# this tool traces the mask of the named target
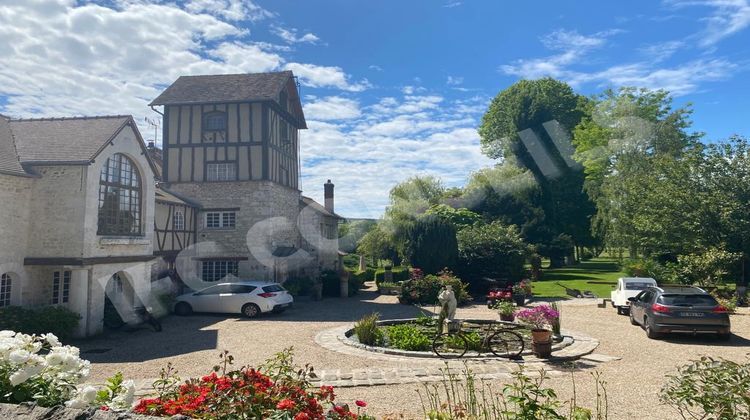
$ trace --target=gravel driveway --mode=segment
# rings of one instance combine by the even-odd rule
[[[314,336],[321,330],[350,323],[371,312],[379,312],[384,319],[417,316],[419,308],[398,304],[393,296],[380,296],[370,290],[350,299],[328,299],[318,302],[298,302],[294,308],[282,314],[269,315],[253,320],[223,315],[195,315],[187,317],[172,316],[163,320],[163,331],[157,334],[146,329],[130,332],[115,332],[96,338],[74,343],[82,349],[82,357],[92,361],[92,381],[99,381],[119,370],[128,378],[141,379],[157,377],[161,368],[171,361],[182,377],[205,375],[217,361],[219,353],[225,349],[233,354],[237,365],[256,365],[286,347],[294,346],[297,363],[308,363],[320,369],[343,368],[351,369],[370,368],[375,362],[380,367],[404,367],[395,362],[381,361],[332,352],[314,343]],[[702,355],[708,355],[741,361],[750,348],[750,313],[746,308],[731,318],[734,336],[730,342],[721,342],[709,338],[677,337],[656,341],[648,339],[640,328],[630,325],[627,316],[618,316],[613,308],[599,309],[592,300],[563,301],[562,314],[563,327],[579,331],[599,339],[601,344],[595,353],[616,356],[622,359],[599,364],[596,368],[607,383],[610,419],[671,419],[679,416],[668,407],[659,405],[658,392],[665,380],[665,375],[674,372],[676,367]],[[368,400],[370,413],[378,415],[393,414],[395,418],[420,418],[421,408],[416,390],[422,385],[407,384],[367,387],[339,388],[338,393],[342,401]],[[579,405],[593,407],[595,396],[591,374],[595,369],[583,367],[572,373],[576,380]],[[495,318],[494,314],[481,305],[458,309],[458,318]],[[548,385],[555,388],[562,399],[571,396],[570,377],[564,375],[549,380]],[[498,392],[502,387],[502,381],[489,382]]]

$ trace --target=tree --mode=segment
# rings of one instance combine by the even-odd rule
[[[579,124],[585,113],[587,100],[576,94],[566,83],[548,78],[536,80],[522,80],[501,92],[495,97],[483,118],[479,132],[484,153],[491,157],[503,159],[504,163],[529,171],[540,187],[539,207],[543,210],[545,216],[536,218],[541,224],[538,230],[540,240],[549,241],[563,233],[570,235],[579,247],[597,242],[591,234],[590,219],[596,209],[582,189],[584,179],[582,167],[572,159],[574,150],[570,141],[570,131]]]
[[[390,198],[391,204],[387,211],[392,218],[396,219],[416,216],[423,213],[431,206],[439,204],[445,190],[440,180],[432,176],[414,176],[398,184],[391,189],[390,194]]]
[[[357,253],[371,257],[377,260],[389,260],[398,266],[401,260],[393,234],[384,228],[382,224],[378,224],[364,235],[357,244]]]
[[[480,222],[482,219],[479,214],[465,208],[454,208],[444,204],[439,204],[431,207],[424,213],[428,215],[434,215],[452,224],[459,230],[473,225]]]
[[[421,269],[427,274],[435,274],[445,268],[454,269],[458,253],[456,237],[456,228],[449,222],[433,215],[426,215],[420,217],[408,226],[406,230],[406,241],[404,251],[404,257],[409,261],[410,265]]]
[[[352,253],[356,251],[357,245],[364,236],[378,224],[376,220],[359,220],[347,221],[339,225],[339,249],[348,253]]]
[[[529,246],[522,238],[517,226],[508,226],[496,221],[488,224],[476,224],[461,230],[457,235],[460,272],[463,278],[471,281],[475,281],[485,277],[515,281],[520,280],[524,271],[524,264],[533,251],[533,247]]]

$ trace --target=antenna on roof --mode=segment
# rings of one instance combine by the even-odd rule
[[[154,136],[153,141],[155,145],[158,140],[158,130],[160,127],[160,122],[156,120],[153,120],[148,117],[144,117],[144,119],[149,126],[149,127],[153,127],[154,131]]]

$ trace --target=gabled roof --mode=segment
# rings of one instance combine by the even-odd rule
[[[243,102],[262,101],[272,101],[278,104],[280,92],[294,76],[290,70],[278,72],[237,74],[181,76],[148,105],[154,106],[161,105],[180,105]],[[307,128],[300,106],[298,119],[301,127]],[[299,101],[298,94],[291,100]]]
[[[0,173],[19,176],[30,176],[21,165],[19,157],[17,152],[13,135],[10,126],[9,119],[4,116],[0,115]]]
[[[326,216],[333,217],[339,219],[344,219],[334,212],[329,211],[322,205],[318,203],[310,197],[302,196],[300,198],[300,203],[301,207],[308,207],[313,210]]]
[[[10,120],[10,126],[15,142],[20,162],[25,165],[64,164],[90,164],[101,152],[126,126],[130,126],[134,131],[136,139],[148,161],[152,171],[157,172],[154,164],[147,152],[146,147],[132,116],[128,115],[78,117],[27,119]]]
[[[200,203],[165,188],[163,184],[160,183],[156,185],[155,196],[156,201],[166,203],[183,205],[196,208],[201,208]]]
[[[221,103],[260,100],[275,100],[284,85],[293,75],[290,71],[264,73],[181,76],[149,105],[168,105],[202,103]]]

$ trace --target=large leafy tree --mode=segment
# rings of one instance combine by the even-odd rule
[[[517,227],[512,225],[508,226],[496,221],[488,224],[476,224],[457,232],[460,272],[464,278],[470,281],[478,280],[485,277],[515,281],[520,280],[524,270],[524,265],[529,255],[533,252],[533,248],[523,240]]]
[[[593,245],[596,241],[591,234],[590,219],[596,209],[583,190],[584,175],[581,166],[572,159],[574,150],[570,141],[570,131],[578,125],[585,114],[587,100],[577,94],[565,83],[549,78],[536,80],[522,80],[501,92],[495,97],[483,119],[479,131],[483,151],[490,157],[503,159],[504,163],[528,171],[534,178],[540,189],[539,209],[543,210],[543,217],[535,217],[536,221],[540,222],[538,244],[544,244],[563,234],[571,236],[576,246]],[[553,263],[561,262],[558,258]]]
[[[412,266],[420,268],[427,274],[434,274],[445,268],[454,269],[458,254],[456,234],[456,228],[451,222],[434,215],[426,215],[418,218],[412,223],[408,225],[406,232],[406,240],[403,254]]]

